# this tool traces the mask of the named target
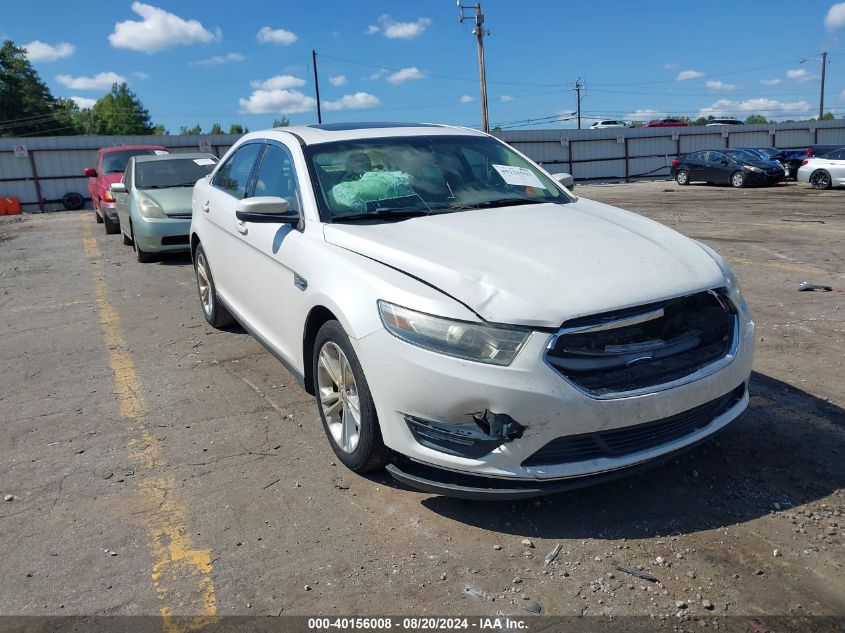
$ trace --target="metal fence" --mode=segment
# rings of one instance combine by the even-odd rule
[[[754,125],[665,128],[615,128],[596,130],[511,130],[498,132],[497,136],[554,172],[564,171],[572,174],[577,181],[667,179],[672,158],[680,154],[705,149],[772,146],[782,149],[805,149],[812,144],[845,144],[845,119],[829,121]],[[189,152],[204,149],[221,157],[238,139],[238,135],[202,136],[83,136],[0,139],[0,196],[18,197],[25,211],[45,211],[61,209],[63,196],[72,191],[88,199],[87,182],[82,173],[86,167],[94,167],[98,148],[119,145],[151,144],[164,146],[174,152]]]
[[[75,192],[88,199],[87,178],[82,174],[85,167],[95,167],[97,152],[100,148],[118,145],[161,145],[173,152],[193,152],[204,150],[221,157],[234,143],[240,135],[170,136],[83,136],[6,138],[0,139],[0,196],[18,197],[25,211],[46,211],[62,209],[62,199],[67,193]]]
[[[776,147],[782,149],[805,149],[812,144],[845,144],[845,120],[841,120],[752,125],[718,126],[697,126],[666,128],[612,128],[592,130],[510,130],[498,132],[497,136],[543,165],[552,172],[568,172],[578,181],[629,180],[648,178],[667,179],[672,159],[681,154],[698,150],[738,147]]]

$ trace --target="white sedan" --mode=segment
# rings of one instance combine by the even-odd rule
[[[798,171],[796,178],[798,182],[809,182],[814,189],[828,189],[833,186],[845,186],[845,147],[826,154],[805,159]]]
[[[547,172],[503,142],[477,131],[443,125],[350,123],[280,128],[245,135],[194,189],[191,244],[202,310],[212,327],[239,321],[313,394],[328,441],[341,462],[357,473],[386,467],[395,478],[423,490],[460,497],[522,498],[599,482],[669,457],[723,429],[747,407],[755,328],[735,278],[725,261],[708,247],[638,215],[572,195]]]

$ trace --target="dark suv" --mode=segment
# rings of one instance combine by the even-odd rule
[[[766,161],[745,150],[727,149],[723,150],[705,150],[689,153],[674,160],[670,172],[671,177],[680,185],[687,185],[691,182],[700,181],[710,183],[730,184],[735,187],[741,187],[752,184],[770,185],[782,181],[786,178],[784,169],[771,161]]]

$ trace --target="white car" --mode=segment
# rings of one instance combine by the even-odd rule
[[[798,182],[807,182],[817,189],[827,189],[833,186],[845,186],[845,147],[823,155],[805,159],[798,170],[796,178]]]
[[[755,328],[734,275],[722,258],[706,246],[639,215],[573,196],[544,170],[500,140],[477,131],[443,125],[351,123],[279,128],[245,135],[194,189],[191,245],[202,309],[210,325],[221,327],[237,319],[316,397],[319,415],[335,455],[354,472],[385,468],[398,480],[427,491],[461,497],[521,498],[595,483],[671,456],[724,428],[747,407]]]
[[[602,120],[594,123],[590,126],[590,129],[622,128],[628,127],[628,122],[621,120]]]

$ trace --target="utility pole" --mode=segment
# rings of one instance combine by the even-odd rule
[[[482,132],[489,133],[487,93],[486,82],[486,69],[484,55],[484,44],[483,39],[485,35],[491,35],[484,27],[484,17],[481,11],[481,4],[477,3],[473,6],[466,6],[462,5],[461,0],[457,0],[457,5],[459,9],[459,20],[462,24],[465,18],[464,11],[468,9],[475,11],[475,26],[473,33],[477,39],[478,58],[480,82],[482,125]]]
[[[821,80],[820,97],[819,111],[819,115],[818,119],[821,121],[824,114],[824,99],[825,81],[826,69],[827,57],[827,53],[825,50],[822,54]]]
[[[321,110],[319,88],[317,65],[316,56],[317,58],[316,50],[312,50],[312,58],[314,79],[317,105],[318,124],[322,124],[321,114]]]
[[[583,85],[580,77],[576,80],[574,88],[577,94],[577,129],[581,130],[581,92]]]

